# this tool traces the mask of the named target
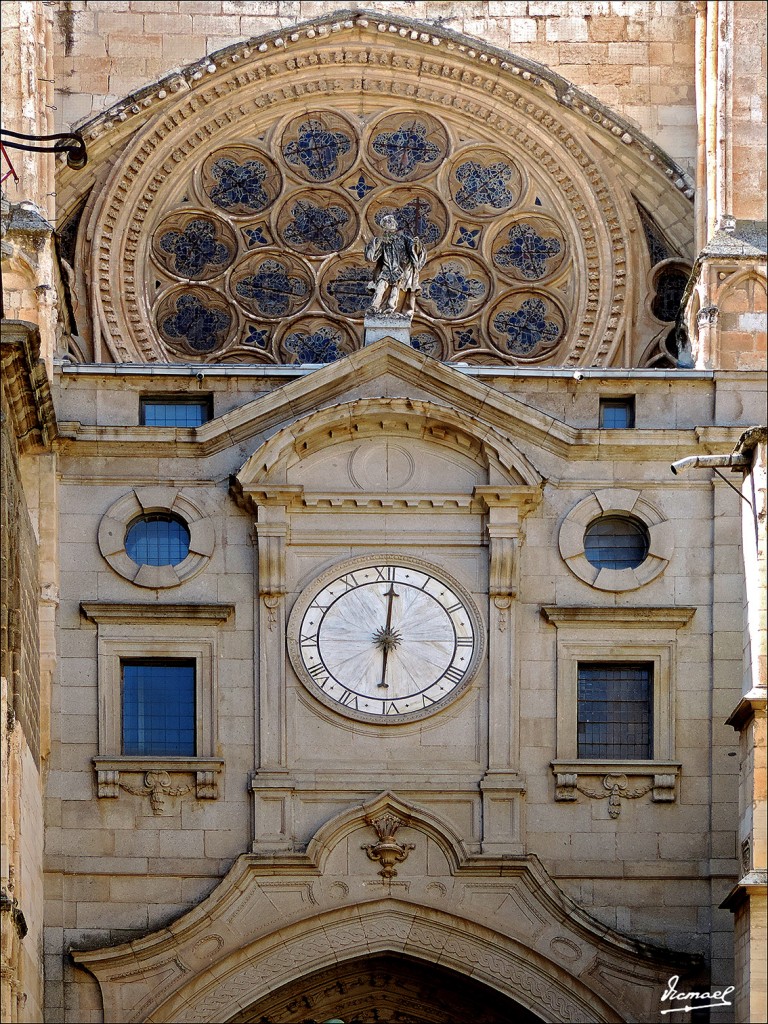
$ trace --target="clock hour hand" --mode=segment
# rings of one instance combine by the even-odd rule
[[[392,629],[392,621],[393,599],[400,596],[394,589],[393,583],[385,594],[388,599],[386,624],[373,635],[374,642],[383,652],[381,681],[376,685],[380,688],[388,687],[386,680],[387,661],[390,651],[396,649],[401,642],[401,636],[399,632]]]

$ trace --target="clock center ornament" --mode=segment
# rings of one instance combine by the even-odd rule
[[[349,560],[321,575],[298,599],[290,615],[287,632],[289,656],[299,679],[315,698],[338,713],[361,721],[389,725],[425,718],[442,709],[468,687],[477,670],[484,648],[484,629],[478,609],[468,592],[445,572],[424,561],[396,556],[372,556]]]

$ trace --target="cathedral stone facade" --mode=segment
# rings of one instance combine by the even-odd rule
[[[4,130],[32,136],[75,131],[88,160],[13,148],[20,136],[3,136],[3,783],[3,1013],[12,1021],[396,1022],[653,1022],[707,1003],[712,1022],[765,1020],[765,342],[765,7],[747,2],[533,3],[119,2],[3,4]]]

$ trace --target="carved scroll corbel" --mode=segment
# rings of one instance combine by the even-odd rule
[[[138,769],[132,766],[122,770],[112,767],[96,767],[97,794],[99,798],[118,798],[121,790],[135,796],[148,797],[153,814],[162,816],[165,812],[167,798],[180,797],[193,792],[198,800],[208,800],[219,799],[219,768],[197,767],[192,763],[175,765],[172,769],[174,773],[194,774],[194,781],[181,785],[174,785],[169,771],[159,768]],[[137,774],[143,775],[141,786],[127,782],[125,775],[133,776]]]
[[[673,802],[675,798],[675,782],[676,778],[674,774],[653,774],[649,781],[632,784],[624,773],[608,773],[602,777],[597,787],[591,786],[582,781],[576,772],[556,773],[555,800],[560,801],[576,801],[578,792],[591,799],[608,799],[608,813],[611,818],[619,818],[623,799],[637,799],[651,792],[653,802]]]
[[[514,597],[516,593],[516,574],[517,552],[516,537],[502,528],[500,529],[489,523],[488,530],[490,541],[489,564],[489,591],[492,597]]]
[[[366,818],[367,823],[375,830],[379,840],[377,844],[366,844],[361,847],[371,860],[378,861],[383,866],[378,873],[386,880],[396,877],[397,871],[395,865],[404,861],[411,850],[415,849],[415,843],[399,844],[394,837],[399,828],[407,824],[407,821],[390,812],[374,819]]]
[[[192,785],[178,786],[173,786],[168,772],[162,770],[158,771],[149,771],[145,773],[142,787],[130,786],[120,779],[119,784],[120,788],[133,795],[142,796],[148,796],[153,814],[158,815],[162,814],[165,808],[165,798],[185,795],[192,790]]]
[[[273,632],[278,624],[280,607],[285,591],[285,576],[287,527],[285,523],[268,522],[257,524],[258,560],[258,591],[266,613],[266,623],[268,631]]]

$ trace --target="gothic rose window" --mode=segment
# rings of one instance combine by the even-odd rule
[[[304,166],[314,180],[325,181],[333,177],[337,172],[337,163],[340,156],[349,152],[351,148],[351,141],[344,133],[329,131],[318,120],[309,120],[300,124],[298,138],[285,146],[283,153],[289,164]]]

